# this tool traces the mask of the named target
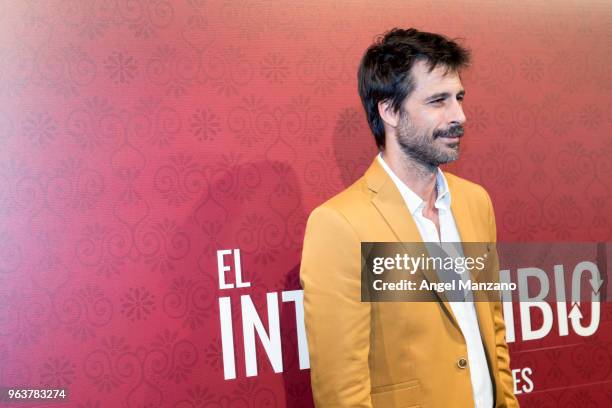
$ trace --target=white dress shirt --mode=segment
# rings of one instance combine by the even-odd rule
[[[422,212],[426,204],[416,193],[406,186],[384,161],[380,152],[377,158],[379,162],[395,183],[403,198],[418,228],[423,242],[462,242],[450,207],[451,197],[446,179],[442,171],[438,168],[436,180],[438,194],[435,204],[438,211],[440,230],[440,236],[433,221],[425,217]],[[456,302],[450,301],[450,305],[453,313],[456,318],[465,339],[468,353],[467,357],[470,370],[472,390],[476,408],[493,408],[493,392],[491,380],[481,337],[476,313],[473,302],[469,301]]]

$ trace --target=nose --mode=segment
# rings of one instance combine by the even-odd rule
[[[449,115],[449,121],[450,125],[462,125],[465,123],[466,119],[462,106],[461,101],[456,100],[452,103],[448,113]]]

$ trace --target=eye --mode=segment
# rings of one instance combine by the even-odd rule
[[[438,104],[443,102],[445,100],[441,98],[430,102],[432,104]]]

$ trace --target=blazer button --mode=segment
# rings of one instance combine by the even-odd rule
[[[464,358],[460,358],[457,362],[458,367],[462,369],[465,369],[467,366],[467,360]]]

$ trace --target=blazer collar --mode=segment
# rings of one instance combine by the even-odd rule
[[[419,232],[401,195],[393,181],[375,158],[365,173],[365,177],[368,188],[375,193],[372,200],[399,239],[404,242],[422,242]],[[462,242],[479,242],[473,224],[472,215],[466,201],[461,198],[462,192],[453,177],[446,177],[449,192],[451,197],[451,210]]]

